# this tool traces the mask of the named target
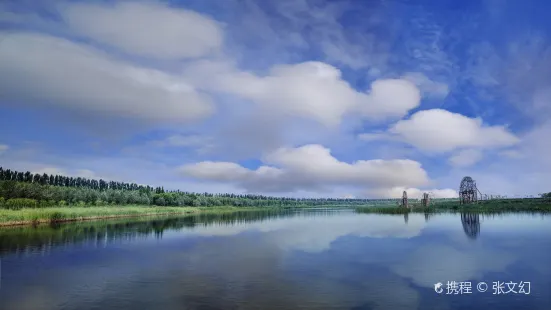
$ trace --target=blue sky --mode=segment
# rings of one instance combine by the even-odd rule
[[[0,165],[13,169],[120,180],[191,191],[254,193],[295,196],[368,197],[393,197],[406,190],[414,197],[427,190],[440,197],[454,196],[462,176],[469,175],[476,179],[483,194],[534,195],[551,189],[551,145],[547,137],[551,132],[551,24],[546,15],[551,5],[544,1],[323,1],[196,1],[4,1],[0,6]]]

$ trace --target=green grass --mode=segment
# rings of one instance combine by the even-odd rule
[[[129,205],[127,206],[84,207],[62,207],[40,208],[25,208],[17,210],[0,209],[0,225],[32,224],[33,223],[58,222],[117,217],[126,217],[152,215],[180,215],[206,213],[222,213],[238,211],[257,210],[260,208],[232,207],[157,207],[147,206]]]

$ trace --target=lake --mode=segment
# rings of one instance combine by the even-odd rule
[[[203,310],[260,309],[490,309],[551,309],[551,217],[542,215],[512,214],[493,216],[451,214],[429,215],[420,214],[398,215],[357,214],[352,210],[306,210],[281,212],[243,212],[232,214],[154,219],[140,219],[63,224],[57,226],[5,228],[0,230],[0,309],[199,309]],[[443,283],[438,294],[434,285],[439,282]]]

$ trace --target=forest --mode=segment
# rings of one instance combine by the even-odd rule
[[[0,208],[11,209],[62,206],[68,205],[85,206],[125,205],[186,206],[204,207],[215,206],[256,207],[279,206],[338,206],[365,205],[368,199],[308,198],[272,197],[268,196],[248,194],[230,194],[195,193],[176,190],[166,190],[162,187],[153,187],[129,183],[91,179],[58,175],[36,174],[29,172],[20,172],[0,167]],[[395,199],[377,201],[395,201]]]

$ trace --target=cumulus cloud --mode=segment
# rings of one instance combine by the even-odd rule
[[[514,145],[520,141],[516,136],[509,132],[507,128],[503,126],[490,126],[483,124],[482,118],[470,118],[457,113],[453,113],[442,109],[432,109],[417,112],[408,119],[399,121],[390,128],[389,132],[398,136],[402,140],[422,150],[433,152],[445,152],[454,150],[460,148],[472,147],[487,148],[504,147]]]
[[[51,105],[73,110],[81,110],[94,113],[120,116],[146,120],[182,122],[204,118],[212,113],[213,107],[208,97],[199,93],[179,78],[161,71],[134,66],[117,60],[98,50],[66,40],[49,36],[29,33],[11,33],[5,34],[0,51],[0,80],[0,90],[5,98],[10,98],[8,102],[41,105]]]
[[[73,3],[61,7],[60,13],[63,19],[73,31],[103,43],[119,48],[127,53],[151,57],[175,59],[204,56],[220,48],[223,40],[223,34],[219,24],[211,18],[189,10],[175,8],[152,2],[148,3],[116,2],[115,4],[81,3]]]
[[[401,77],[404,79],[410,81],[416,85],[420,90],[424,96],[439,99],[446,98],[449,92],[449,88],[447,84],[431,80],[427,76],[422,73],[416,72],[410,72]]]
[[[9,146],[5,144],[0,144],[0,155],[7,151],[9,148]]]
[[[402,197],[404,191],[407,191],[408,198],[417,199],[421,199],[424,193],[429,193],[430,197],[435,198],[454,198],[458,197],[457,191],[452,189],[421,189],[415,188],[395,187],[390,188],[376,188],[365,191],[368,197],[379,198],[398,198]]]
[[[467,167],[481,160],[483,155],[481,149],[501,148],[516,145],[522,141],[504,126],[491,126],[484,124],[481,118],[470,118],[460,114],[451,112],[441,109],[429,109],[414,113],[410,118],[401,120],[392,125],[387,131],[368,132],[357,135],[358,139],[366,142],[383,141],[403,142],[413,146],[424,152],[437,154],[460,150],[448,160],[455,166]]]
[[[339,160],[332,156],[330,150],[320,145],[306,145],[298,148],[281,148],[263,157],[263,162],[268,164],[253,170],[231,162],[215,162],[207,161],[185,165],[178,169],[183,175],[201,180],[234,182],[249,191],[262,192],[291,192],[301,189],[321,189],[331,185],[346,185],[358,187],[379,187],[412,186],[424,185],[429,182],[427,174],[418,162],[410,160],[360,160],[350,164]]]
[[[450,164],[451,164],[458,167],[466,167],[471,166],[475,164],[480,161],[483,157],[483,155],[482,151],[474,149],[465,149],[450,157],[449,160]]]
[[[408,111],[418,106],[420,102],[420,94],[419,90],[415,85],[408,81],[403,79],[385,79],[383,80],[377,80],[371,84],[371,91],[365,101],[360,103],[360,110],[369,118],[376,118],[388,116],[393,117],[404,117]]]
[[[229,63],[208,61],[202,61],[189,67],[186,74],[193,85],[207,90],[231,93],[258,103],[265,109],[278,114],[295,115],[314,119],[328,126],[335,126],[339,124],[344,116],[349,113],[359,113],[367,119],[396,118],[403,117],[410,110],[418,106],[420,102],[420,92],[414,84],[406,80],[400,79],[387,79],[374,81],[369,92],[360,92],[351,87],[342,77],[340,69],[325,63],[312,61],[295,64],[273,66],[267,76],[259,76],[249,72],[239,71]]]

